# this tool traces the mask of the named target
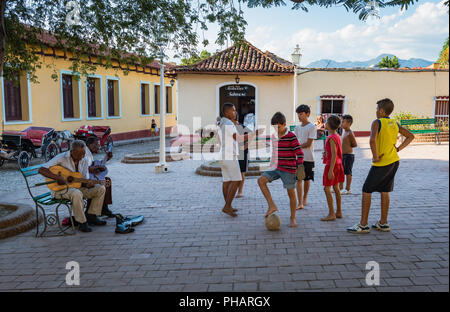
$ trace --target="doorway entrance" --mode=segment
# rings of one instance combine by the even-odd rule
[[[238,117],[239,123],[243,124],[246,115],[251,114],[256,117],[255,89],[256,87],[246,84],[228,84],[219,88],[219,114],[222,118],[221,114],[224,103],[230,103],[235,105]]]

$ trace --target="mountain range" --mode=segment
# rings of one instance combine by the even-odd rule
[[[395,55],[389,54],[382,54],[374,58],[367,61],[350,61],[338,62],[333,60],[325,59],[313,62],[306,66],[310,68],[353,68],[360,67],[365,68],[369,67],[373,65],[377,65],[384,57],[388,56],[391,58]],[[411,58],[407,60],[401,59],[399,58],[400,67],[426,67],[434,63],[434,62],[423,59],[417,58]]]

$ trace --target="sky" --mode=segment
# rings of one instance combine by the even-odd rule
[[[344,7],[322,8],[314,6],[308,6],[309,12],[291,9],[292,4],[282,7],[268,9],[258,8],[244,8],[244,16],[247,22],[245,39],[263,51],[267,50],[290,61],[292,53],[297,43],[300,47],[302,55],[301,65],[305,66],[312,62],[322,59],[331,59],[337,61],[365,61],[384,53],[393,54],[402,59],[420,58],[432,61],[437,60],[443,45],[449,34],[449,18],[447,7],[443,5],[444,1],[432,0],[420,0],[405,11],[401,11],[400,7],[388,8],[380,8],[380,19],[372,19],[366,22],[358,20],[358,14],[347,12]],[[205,32],[204,36],[211,44],[205,48],[211,52],[219,51],[227,47],[214,44],[217,32],[217,27],[213,25]],[[206,49],[201,45],[199,45],[199,50]],[[200,42],[203,34],[200,34]]]

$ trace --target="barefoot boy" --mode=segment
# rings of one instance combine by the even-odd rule
[[[302,104],[296,110],[298,118],[301,124],[296,126],[294,132],[300,144],[300,146],[304,154],[303,163],[305,171],[305,179],[302,181],[297,181],[297,187],[298,203],[297,210],[302,209],[307,205],[307,198],[311,180],[314,180],[314,141],[317,137],[317,130],[315,125],[308,121],[310,114],[310,107],[306,105]],[[303,186],[303,181],[304,181],[304,189]]]
[[[303,162],[303,153],[299,143],[294,133],[290,132],[286,126],[286,118],[282,113],[278,112],[271,118],[271,124],[276,129],[277,139],[273,138],[272,137],[273,147],[272,163],[277,169],[265,171],[262,176],[258,179],[258,184],[262,192],[268,203],[269,207],[265,215],[266,217],[278,210],[278,209],[273,200],[270,192],[267,186],[268,183],[281,178],[284,188],[286,188],[289,197],[291,214],[289,227],[295,227],[297,226],[295,214],[297,200],[295,192],[296,176],[297,165],[302,164]]]
[[[377,102],[376,119],[372,124],[371,128],[370,143],[373,159],[373,163],[365,182],[363,186],[362,209],[362,214],[360,222],[346,230],[351,233],[369,233],[368,218],[371,202],[371,196],[373,192],[381,192],[381,220],[376,222],[372,227],[377,230],[386,232],[391,230],[387,221],[389,206],[389,192],[393,192],[395,175],[399,166],[399,159],[398,152],[403,149],[413,141],[414,137],[412,133],[389,118],[389,116],[394,109],[394,105],[392,101],[386,98]],[[396,147],[398,132],[406,138],[400,146]]]
[[[221,131],[219,131],[222,155],[221,165],[221,169],[223,180],[223,195],[226,203],[222,211],[227,214],[233,217],[237,217],[236,213],[237,209],[232,208],[232,203],[242,178],[238,160],[238,143],[251,139],[263,131],[259,129],[251,134],[239,135],[235,125],[232,121],[236,119],[236,110],[234,105],[230,103],[224,103],[222,110],[222,115],[224,116],[221,120],[219,126]]]
[[[344,115],[342,118],[342,128],[344,129],[344,133],[342,137],[342,159],[345,177],[346,177],[346,187],[344,192],[343,187],[344,182],[340,183],[340,190],[342,190],[342,195],[347,195],[351,194],[352,170],[353,165],[355,156],[354,155],[353,148],[357,146],[357,143],[353,132],[350,128],[353,122],[353,119],[351,115]]]

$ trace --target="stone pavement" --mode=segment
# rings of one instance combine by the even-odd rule
[[[121,235],[114,233],[114,219],[109,219],[106,227],[94,227],[91,233],[78,233],[74,236],[50,238],[35,238],[32,231],[0,241],[0,291],[51,291],[449,291],[449,191],[449,145],[412,145],[400,153],[402,159],[391,199],[390,222],[392,231],[388,233],[372,232],[367,235],[351,235],[344,230],[360,220],[361,188],[370,166],[370,151],[364,138],[356,152],[353,185],[354,195],[343,196],[343,219],[328,223],[321,222],[319,218],[327,214],[326,200],[321,185],[323,169],[320,158],[320,152],[316,152],[316,181],[312,184],[308,206],[297,214],[298,228],[288,228],[289,214],[288,197],[279,180],[269,185],[283,221],[281,231],[268,232],[264,225],[265,201],[257,186],[256,178],[247,178],[245,186],[245,198],[234,200],[234,207],[239,208],[238,217],[232,218],[220,212],[224,204],[221,192],[221,178],[198,176],[193,173],[202,161],[188,160],[170,163],[170,173],[154,174],[154,164],[121,164],[120,160],[124,154],[148,151],[157,148],[158,142],[117,147],[109,168],[113,183],[113,211],[128,215],[144,214],[146,221],[131,234]],[[0,201],[30,203],[23,180],[11,163],[0,169]],[[80,286],[66,286],[66,263],[70,261],[79,261],[81,273]],[[366,286],[366,264],[371,260],[380,264],[380,286]],[[374,223],[379,216],[380,197],[375,193],[369,221]]]

